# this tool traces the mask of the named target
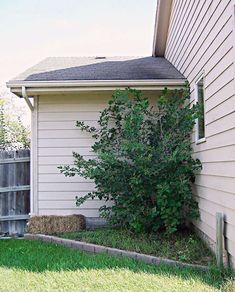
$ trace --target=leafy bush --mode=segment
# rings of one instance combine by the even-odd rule
[[[191,152],[190,134],[193,128],[198,112],[197,106],[185,105],[190,96],[188,87],[184,90],[171,92],[166,89],[158,100],[158,107],[151,107],[149,101],[140,91],[129,89],[123,91],[117,90],[113,95],[107,108],[102,111],[98,123],[99,129],[86,125],[81,121],[77,121],[77,126],[83,131],[89,132],[96,141],[92,147],[92,149],[98,158],[85,160],[79,153],[73,153],[76,165],[59,167],[66,176],[72,176],[77,175],[94,180],[97,188],[83,197],[75,199],[78,207],[89,199],[99,198],[108,201],[112,200],[114,203],[112,207],[102,206],[100,209],[101,215],[122,226],[128,226],[136,232],[164,230],[169,234],[175,232],[181,224],[198,216],[198,208],[191,191],[191,183],[194,179],[194,172],[201,167],[200,161],[192,159]]]

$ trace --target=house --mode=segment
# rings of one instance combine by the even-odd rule
[[[202,0],[198,1],[190,0],[185,1],[175,0],[171,1],[159,0],[158,4],[153,49],[153,57],[165,57],[189,81],[191,89],[191,103],[198,101],[204,103],[204,121],[196,126],[192,137],[193,155],[202,161],[203,168],[194,185],[194,193],[199,203],[200,213],[200,218],[196,226],[207,238],[213,245],[216,239],[215,225],[216,221],[215,216],[216,212],[220,212],[224,215],[225,225],[225,246],[229,254],[230,261],[235,265],[235,1],[229,0]]]
[[[91,218],[97,218],[100,201],[89,201],[79,208],[75,206],[74,195],[83,195],[94,188],[94,184],[77,177],[67,178],[60,174],[57,165],[73,163],[72,150],[76,151],[88,157],[92,155],[90,148],[93,141],[87,134],[79,131],[74,124],[78,120],[83,120],[95,126],[100,110],[104,108],[113,91],[117,88],[131,87],[143,90],[151,98],[156,98],[164,87],[172,89],[181,88],[187,78],[191,87],[191,104],[198,101],[204,108],[204,116],[198,122],[192,135],[193,155],[203,162],[203,171],[197,176],[194,188],[194,192],[200,206],[200,220],[194,224],[213,245],[215,241],[215,212],[222,212],[225,220],[226,247],[231,261],[235,265],[235,101],[235,2],[230,0],[202,0],[198,1],[158,0],[153,48],[153,56],[140,58],[112,58],[100,57],[78,58],[48,58],[7,83],[12,92],[25,99],[32,111],[31,204],[31,214],[64,214],[80,213]],[[33,97],[33,103],[28,99]]]

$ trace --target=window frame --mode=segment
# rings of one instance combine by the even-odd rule
[[[202,72],[195,81],[194,85],[195,95],[195,104],[199,103],[198,102],[198,86],[199,82],[203,79],[203,97],[204,119],[204,137],[200,138],[199,137],[199,121],[198,117],[196,120],[195,129],[195,143],[198,144],[206,142],[206,129],[205,118],[206,114],[205,109],[205,76],[204,72]]]

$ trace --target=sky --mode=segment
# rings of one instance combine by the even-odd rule
[[[153,38],[155,12],[157,0],[0,0],[0,86],[4,86],[7,81],[43,59],[50,56],[146,56],[151,55]]]

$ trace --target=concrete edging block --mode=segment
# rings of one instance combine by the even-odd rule
[[[114,248],[107,247],[107,252],[109,255],[122,256],[122,250]]]
[[[152,263],[153,265],[154,261],[154,257],[149,255],[141,254],[137,254],[137,260],[139,260],[143,261],[147,263]]]
[[[164,264],[171,266],[176,266],[184,268],[192,268],[207,271],[210,269],[206,266],[195,264],[190,264],[177,261],[158,257],[129,251],[99,245],[78,241],[67,239],[62,238],[55,236],[46,235],[40,234],[25,234],[24,238],[28,240],[41,240],[45,242],[50,242],[58,244],[75,249],[87,252],[94,253],[106,253],[110,255],[127,257],[141,261],[145,262],[145,263],[157,265]]]
[[[76,249],[83,250],[83,243],[77,241],[73,241],[71,244],[71,248]],[[63,245],[63,242],[62,243]]]
[[[137,259],[137,257],[138,253],[130,251],[126,251],[122,250],[121,251],[122,256],[127,257],[128,257],[132,258]]]
[[[24,238],[28,240],[32,240],[37,239],[37,237],[36,239],[34,234],[25,233],[27,234],[24,234]]]
[[[90,244],[86,243],[88,244],[83,244],[83,249],[81,250],[85,251],[95,253],[95,245],[94,244]]]
[[[95,253],[106,253],[107,255],[108,251],[107,247],[99,245],[95,245]]]

